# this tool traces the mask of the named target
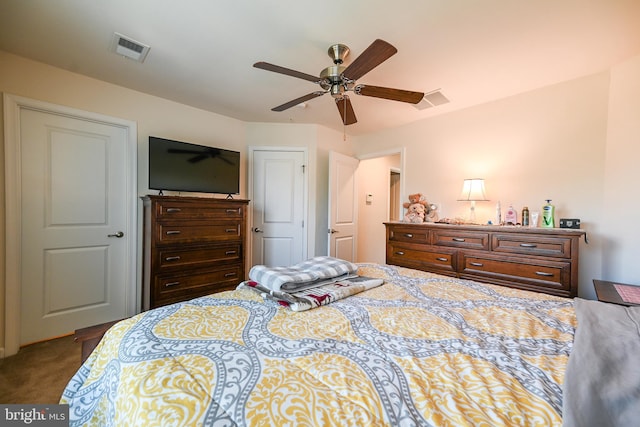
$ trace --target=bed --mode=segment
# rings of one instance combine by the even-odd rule
[[[562,387],[576,327],[576,313],[571,299],[464,280],[388,265],[358,264],[357,275],[382,279],[384,284],[323,306],[298,313],[244,289],[232,290],[151,310],[115,324],[67,385],[60,402],[70,405],[71,425],[134,425],[155,426],[185,425],[404,426],[562,426]]]

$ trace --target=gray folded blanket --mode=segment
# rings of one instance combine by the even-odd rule
[[[339,279],[346,279],[354,276],[357,271],[357,265],[351,262],[328,256],[318,256],[288,267],[269,267],[262,265],[257,265],[251,268],[249,275],[250,279],[273,291],[298,291],[319,286],[323,284],[334,282]]]

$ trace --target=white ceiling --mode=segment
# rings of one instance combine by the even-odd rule
[[[317,123],[343,132],[342,123],[331,97],[326,95],[307,102],[305,108],[295,107],[280,113],[269,109],[320,88],[311,82],[254,68],[254,62],[264,61],[314,75],[333,63],[326,52],[331,44],[344,43],[352,49],[346,65],[378,37],[397,47],[398,53],[357,81],[373,85],[426,92],[440,89],[451,103],[420,111],[410,104],[355,95],[350,96],[359,123],[345,127],[348,135],[361,135],[605,70],[612,65],[640,53],[640,0],[327,0],[321,1],[289,0],[0,0],[0,49],[98,79],[238,119],[253,122]],[[117,55],[108,50],[115,31],[152,47],[143,64]]]

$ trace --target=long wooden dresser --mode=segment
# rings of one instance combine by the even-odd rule
[[[576,297],[578,289],[578,260],[580,239],[585,233],[580,229],[537,228],[506,226],[453,225],[434,223],[415,224],[389,221],[386,225],[386,263],[394,265],[403,266],[436,273],[566,297]]]
[[[143,269],[142,309],[144,310],[221,291],[235,288],[245,278],[246,226],[246,214],[247,200],[164,196],[144,196]]]

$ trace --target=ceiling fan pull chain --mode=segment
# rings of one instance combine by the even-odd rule
[[[344,106],[343,113],[343,141],[346,141],[346,101],[346,97],[343,97]]]

